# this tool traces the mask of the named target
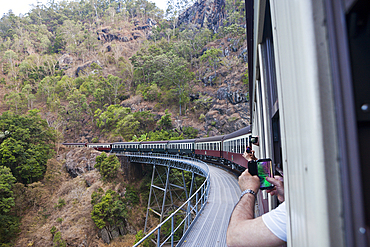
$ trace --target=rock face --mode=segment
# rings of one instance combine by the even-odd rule
[[[219,28],[222,24],[222,20],[226,17],[225,4],[225,0],[198,0],[193,6],[189,8],[179,16],[179,20],[178,21],[177,26],[181,26],[183,24],[194,24],[199,27],[203,27],[205,26],[217,33]]]
[[[87,63],[81,65],[76,69],[75,76],[77,77],[82,74],[87,75],[90,73],[94,73],[94,71],[91,67],[92,64],[95,63],[99,66],[101,66],[101,64],[97,59],[96,61],[92,61],[86,62]]]
[[[100,40],[106,42],[118,41],[123,42],[128,42],[136,39],[142,37],[141,33],[136,31],[144,30],[151,31],[153,27],[155,27],[157,23],[156,21],[150,18],[148,18],[144,24],[140,24],[140,22],[139,21],[135,21],[134,26],[135,24],[135,28],[130,31],[126,30],[127,31],[123,30],[115,31],[110,30],[110,27],[104,27],[97,31],[98,40]]]
[[[97,32],[98,38],[98,40],[101,40],[105,42],[111,42],[115,40],[123,42],[127,42],[134,39],[133,38],[133,37],[129,35],[122,32],[111,32],[109,28],[110,27],[106,27]]]
[[[81,175],[87,172],[88,171],[95,169],[94,166],[97,162],[95,160],[97,156],[101,154],[101,152],[88,148],[75,148],[64,155],[65,163],[64,165],[67,171],[73,178]]]

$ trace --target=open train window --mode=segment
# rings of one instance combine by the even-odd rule
[[[370,229],[370,193],[367,187],[368,174],[370,173],[370,153],[368,152],[370,144],[370,85],[369,81],[370,75],[370,2],[367,0],[358,0],[347,14],[347,28],[352,77],[352,83],[354,95],[354,103],[356,115],[357,128],[360,166],[362,177],[362,188],[365,213],[365,222],[369,231]]]

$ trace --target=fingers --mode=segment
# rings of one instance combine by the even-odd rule
[[[277,178],[267,177],[266,176],[266,180],[274,185],[278,187],[282,187],[283,185],[283,181]]]
[[[278,175],[277,175],[273,177],[275,178],[275,179],[280,181],[283,182],[283,177]]]

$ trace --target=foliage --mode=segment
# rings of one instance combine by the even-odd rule
[[[13,207],[15,206],[12,188],[14,183],[16,182],[16,180],[8,167],[0,166],[0,215],[8,214],[12,208]]]
[[[146,247],[153,247],[156,245],[151,241],[154,237],[154,235],[153,235],[149,237],[145,240],[144,241],[141,245],[141,246]],[[141,239],[145,236],[143,230],[139,230],[135,236],[135,240],[134,244],[138,243]]]
[[[26,115],[16,115],[9,112],[3,113],[0,117],[0,132],[9,131],[11,134],[7,136],[1,141],[0,148],[0,165],[10,168],[12,173],[18,182],[28,184],[42,179],[46,171],[47,160],[52,157],[55,137],[54,131],[48,126],[47,122],[40,117],[37,110],[32,110]]]
[[[127,185],[126,188],[125,199],[126,197],[127,201],[133,205],[135,205],[139,204],[140,200],[138,194],[138,193],[134,188],[133,186],[129,185]]]
[[[96,163],[94,166],[95,168],[99,170],[104,179],[108,179],[116,177],[117,175],[118,168],[120,167],[120,163],[118,159],[115,155],[109,155],[108,157],[106,153],[102,153],[102,154],[96,157]]]
[[[9,168],[0,165],[0,244],[8,243],[11,239],[15,237],[19,229],[19,219],[11,214],[11,210],[15,207],[15,200],[12,188],[16,180],[13,176]]]
[[[61,233],[59,230],[58,233],[57,231],[53,237],[53,247],[66,247],[67,244],[66,244],[65,240],[62,239]]]
[[[200,59],[202,62],[207,61],[211,67],[212,66],[215,70],[216,69],[218,65],[219,65],[221,61],[219,57],[222,52],[220,49],[214,48],[212,46],[212,48],[204,52],[204,53],[200,58]]]
[[[166,222],[165,222],[161,228],[161,233],[165,236],[169,236],[171,233],[172,224],[171,219]],[[177,213],[174,217],[174,229],[176,229],[180,224],[183,219],[183,217],[181,214]],[[174,241],[177,241],[181,239],[183,232],[184,223],[183,225],[179,227],[179,228],[174,234]],[[171,211],[167,214],[171,214],[175,211]]]
[[[54,236],[57,231],[56,227],[54,226],[50,229],[50,233]]]
[[[185,139],[193,139],[197,137],[199,130],[196,129],[190,126],[186,127],[183,127],[182,132],[183,130],[184,138]]]
[[[168,110],[167,108],[165,111],[165,116],[164,114],[158,122],[158,126],[162,129],[168,129],[172,128],[172,124],[171,115]]]
[[[62,209],[61,208],[66,205],[65,200],[61,198],[58,199],[58,204],[56,204],[55,203],[54,208]]]
[[[0,214],[0,245],[2,246],[10,242],[13,238],[17,236],[17,234],[19,231],[20,224],[20,220],[18,217],[10,215],[4,215]]]
[[[101,229],[106,226],[115,226],[120,225],[125,223],[125,218],[127,215],[127,211],[126,206],[119,194],[112,190],[108,190],[100,199],[94,193],[94,199],[92,195],[93,209],[91,213],[92,219],[97,227]]]

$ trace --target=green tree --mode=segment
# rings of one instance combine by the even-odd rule
[[[48,126],[47,122],[40,117],[37,110],[32,110],[26,115],[18,115],[8,112],[4,112],[0,117],[0,131],[3,132],[7,131],[11,133],[1,140],[0,138],[0,165],[10,168],[17,181],[26,184],[34,182],[42,179],[46,171],[46,164],[48,159],[52,157],[55,138],[54,130]]]
[[[160,120],[158,120],[158,126],[162,129],[171,129],[172,127],[171,112],[170,114],[167,108],[165,111],[165,115],[162,116]]]
[[[4,166],[0,166],[0,215],[8,214],[12,208],[13,207],[15,206],[12,188],[13,185],[16,181],[9,168]]]
[[[4,166],[0,166],[0,244],[9,242],[11,238],[15,236],[18,230],[19,224],[18,218],[11,215],[10,213],[15,205],[15,201],[14,195],[12,189],[14,184],[16,180],[12,174],[10,169]]]
[[[100,173],[103,177],[105,179],[115,178],[117,175],[118,168],[120,167],[120,163],[116,155],[109,155],[108,157],[106,153],[102,153],[102,154],[96,157],[96,163],[94,166],[95,168],[99,170]]]
[[[105,195],[100,198],[96,196],[97,194],[92,193],[92,199],[93,209],[91,213],[92,220],[93,220],[96,226],[100,229],[104,228],[106,226],[117,226],[125,224],[125,217],[127,217],[127,210],[126,205],[124,201],[119,194],[112,190],[108,190]],[[94,199],[93,197],[94,194]]]
[[[212,47],[212,48],[206,51],[200,58],[202,62],[207,61],[211,67],[212,66],[213,66],[215,70],[220,62],[219,55],[223,52],[219,49],[215,48]]]
[[[131,140],[133,136],[137,134],[139,130],[140,126],[140,122],[132,115],[134,114],[129,114],[119,121],[117,125],[117,132],[126,140]]]

